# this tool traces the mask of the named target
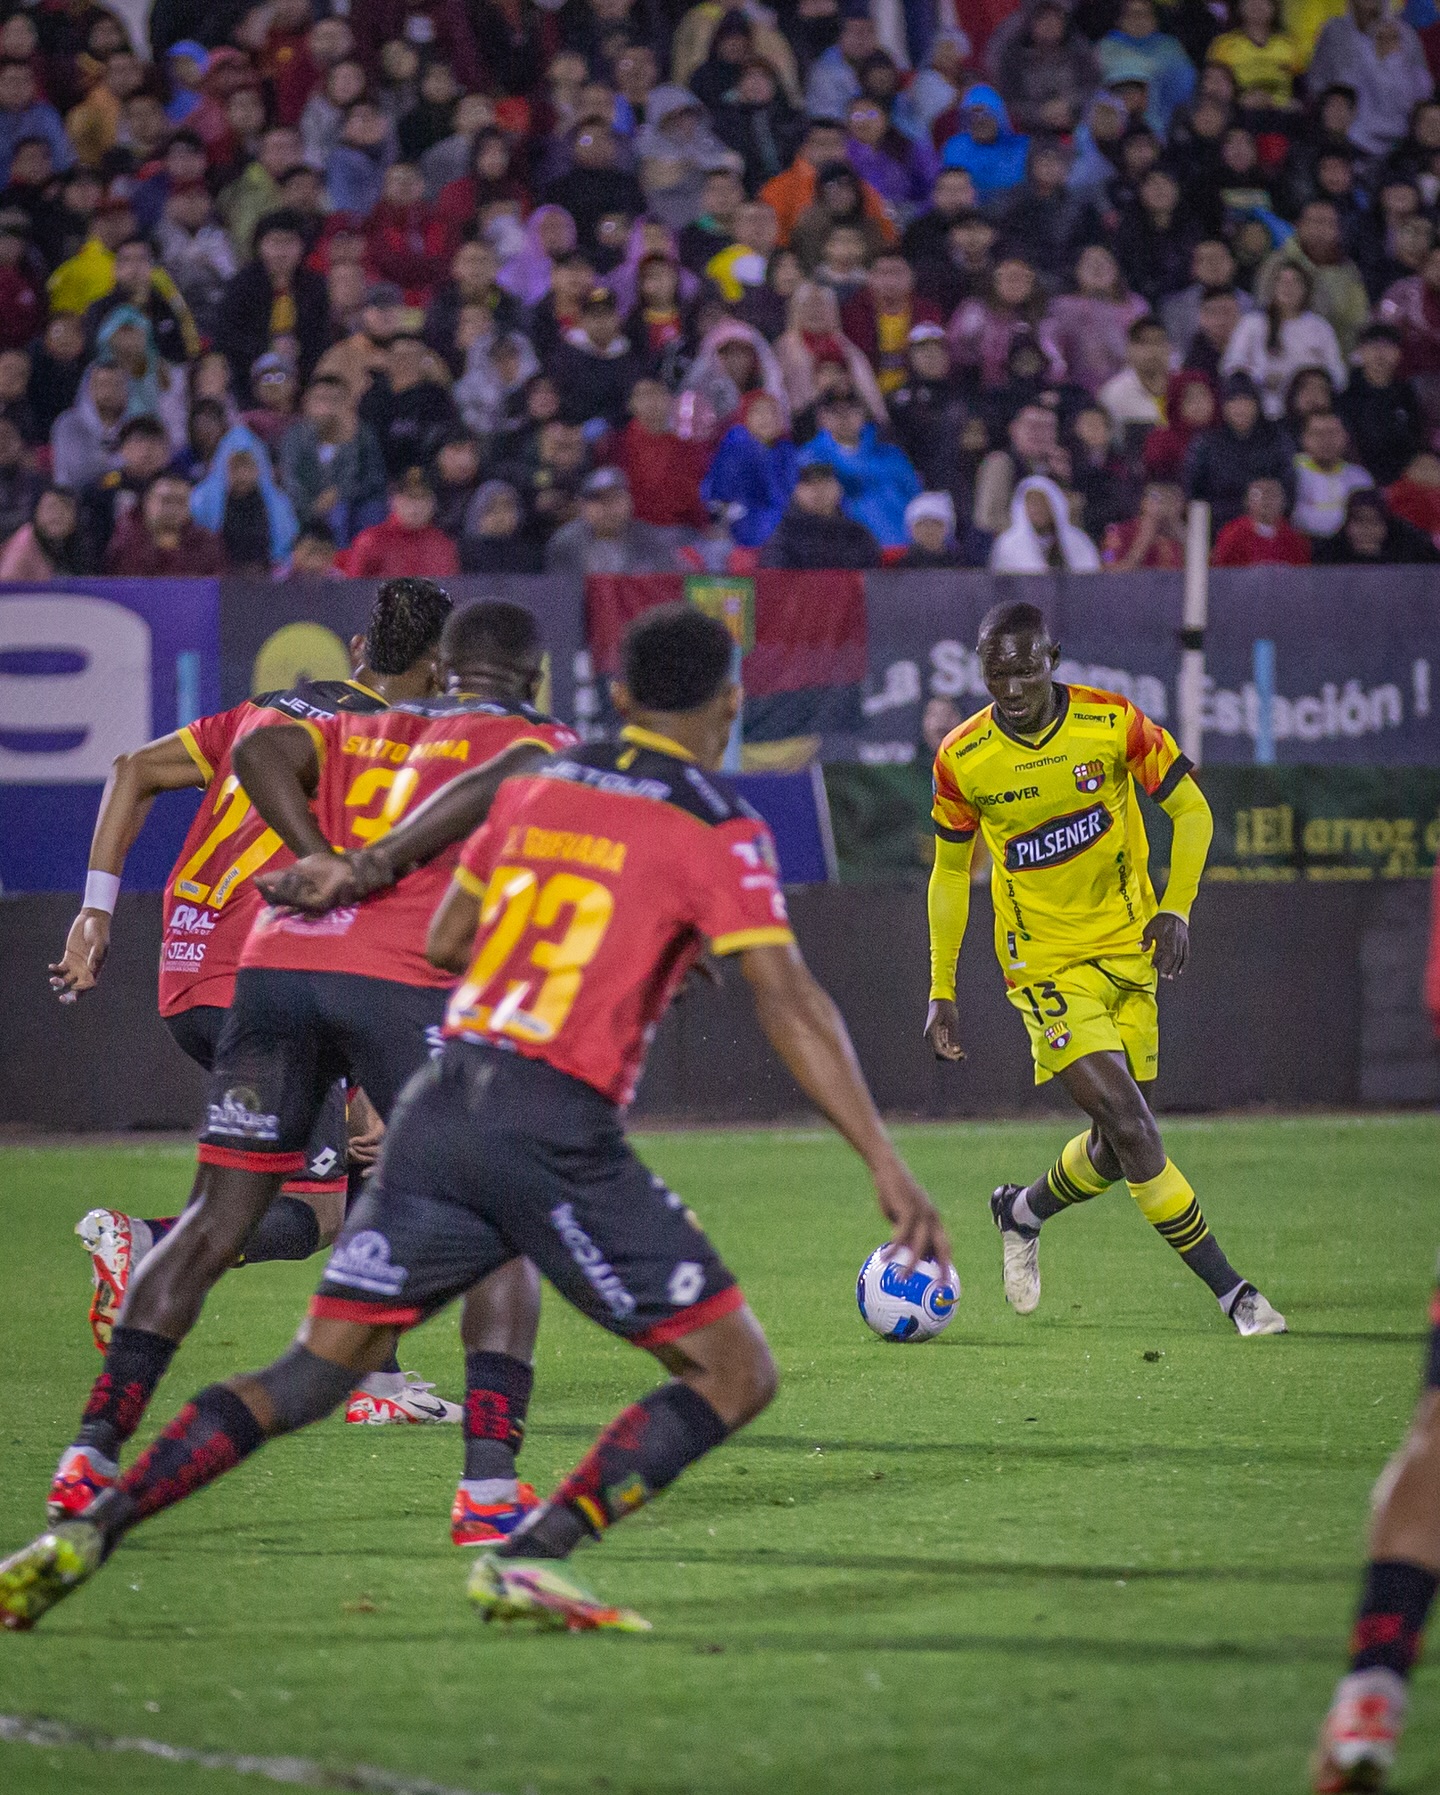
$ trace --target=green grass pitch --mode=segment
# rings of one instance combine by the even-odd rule
[[[1026,1321],[1005,1308],[985,1195],[996,1182],[1043,1169],[1069,1131],[1061,1124],[905,1128],[901,1142],[948,1214],[966,1294],[946,1336],[922,1348],[883,1345],[860,1324],[852,1289],[857,1266],[882,1236],[859,1166],[821,1130],[653,1136],[641,1148],[695,1207],[743,1281],[783,1368],[782,1395],[757,1424],[576,1563],[585,1580],[654,1620],[646,1639],[511,1636],[481,1627],[462,1598],[466,1557],[447,1543],[458,1429],[348,1429],[335,1420],[285,1442],[134,1536],[93,1584],[30,1636],[0,1636],[0,1710],[227,1753],[297,1754],[339,1768],[361,1764],[497,1795],[974,1791],[1043,1795],[1301,1791],[1311,1735],[1343,1658],[1370,1484],[1402,1432],[1416,1393],[1431,1269],[1440,1229],[1435,1117],[1175,1122],[1167,1136],[1229,1254],[1292,1318],[1290,1338],[1241,1342],[1120,1190],[1045,1231],[1043,1308]],[[0,1391],[0,1544],[9,1550],[36,1530],[48,1475],[98,1363],[84,1321],[89,1268],[69,1229],[91,1203],[163,1212],[189,1180],[183,1147],[12,1148],[0,1156],[0,1305],[7,1347]],[[547,1296],[524,1473],[544,1490],[618,1406],[654,1382],[652,1367]],[[160,1394],[158,1423],[204,1382],[269,1360],[287,1341],[319,1269],[318,1264],[242,1270],[220,1286]],[[0,1743],[0,1787],[10,1795],[143,1791],[148,1795],[255,1795],[253,1778],[83,1750]],[[1397,1790],[1440,1791],[1440,1676],[1421,1670]],[[453,1319],[443,1318],[409,1342],[406,1361],[454,1394],[460,1369]]]

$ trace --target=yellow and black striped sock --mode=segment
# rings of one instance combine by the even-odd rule
[[[1213,1237],[1189,1182],[1168,1158],[1159,1175],[1144,1182],[1128,1182],[1131,1194],[1144,1217],[1224,1305],[1244,1284]]]
[[[1088,1151],[1089,1131],[1083,1131],[1067,1142],[1055,1164],[1047,1174],[1046,1181],[1049,1191],[1059,1205],[1065,1207],[1092,1200],[1109,1188],[1112,1181],[1105,1178],[1096,1169]]]

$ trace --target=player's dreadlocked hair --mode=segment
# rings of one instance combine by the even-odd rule
[[[405,577],[388,580],[379,588],[366,637],[366,659],[371,669],[380,674],[399,674],[407,671],[422,654],[436,645],[452,608],[452,599],[438,583],[426,578]]]
[[[645,613],[627,630],[622,649],[622,679],[635,703],[645,710],[679,714],[701,708],[717,696],[730,677],[734,646],[732,635],[722,623],[685,603],[660,606]]]
[[[441,636],[442,656],[448,666],[458,671],[483,668],[528,673],[539,665],[543,650],[538,626],[532,613],[523,606],[509,602],[484,600],[452,612]]]
[[[978,635],[978,644],[983,645],[987,640],[1003,635],[1026,634],[1032,633],[1050,639],[1049,625],[1039,606],[1023,601],[1010,601],[994,605],[982,618]]]

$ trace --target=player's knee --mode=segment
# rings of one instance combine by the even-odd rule
[[[1163,1151],[1158,1125],[1143,1099],[1133,1103],[1116,1104],[1100,1121],[1100,1133],[1119,1163],[1140,1153]]]
[[[779,1389],[779,1370],[765,1338],[758,1330],[747,1339],[745,1351],[736,1356],[727,1385],[730,1413],[727,1417],[732,1427],[737,1427],[755,1418],[772,1402]]]
[[[276,1362],[246,1381],[261,1391],[270,1412],[266,1431],[272,1435],[293,1431],[326,1417],[345,1399],[354,1383],[354,1369],[319,1357],[300,1344],[295,1344]]]

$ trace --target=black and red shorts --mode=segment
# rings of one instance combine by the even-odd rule
[[[311,1309],[313,1315],[408,1327],[424,1319],[513,1257],[527,1256],[568,1301],[604,1328],[647,1349],[678,1339],[743,1306],[740,1288],[682,1200],[640,1162],[625,1139],[618,1110],[594,1088],[539,1062],[482,1044],[454,1040],[407,1090],[388,1128],[378,1172],[348,1218]]]
[[[348,1133],[345,1086],[342,1080],[330,1087],[304,1148],[304,1168],[288,1176],[286,1182],[307,1194],[338,1193],[347,1190]],[[229,1011],[218,1006],[197,1005],[163,1018],[179,1048],[206,1072],[213,1072],[216,1049]]]
[[[197,1155],[201,1162],[295,1176],[305,1167],[309,1140],[338,1080],[361,1086],[383,1120],[387,1120],[404,1085],[438,1048],[447,991],[342,973],[323,973],[243,967],[237,977],[234,997],[214,1052],[206,1119]]]

